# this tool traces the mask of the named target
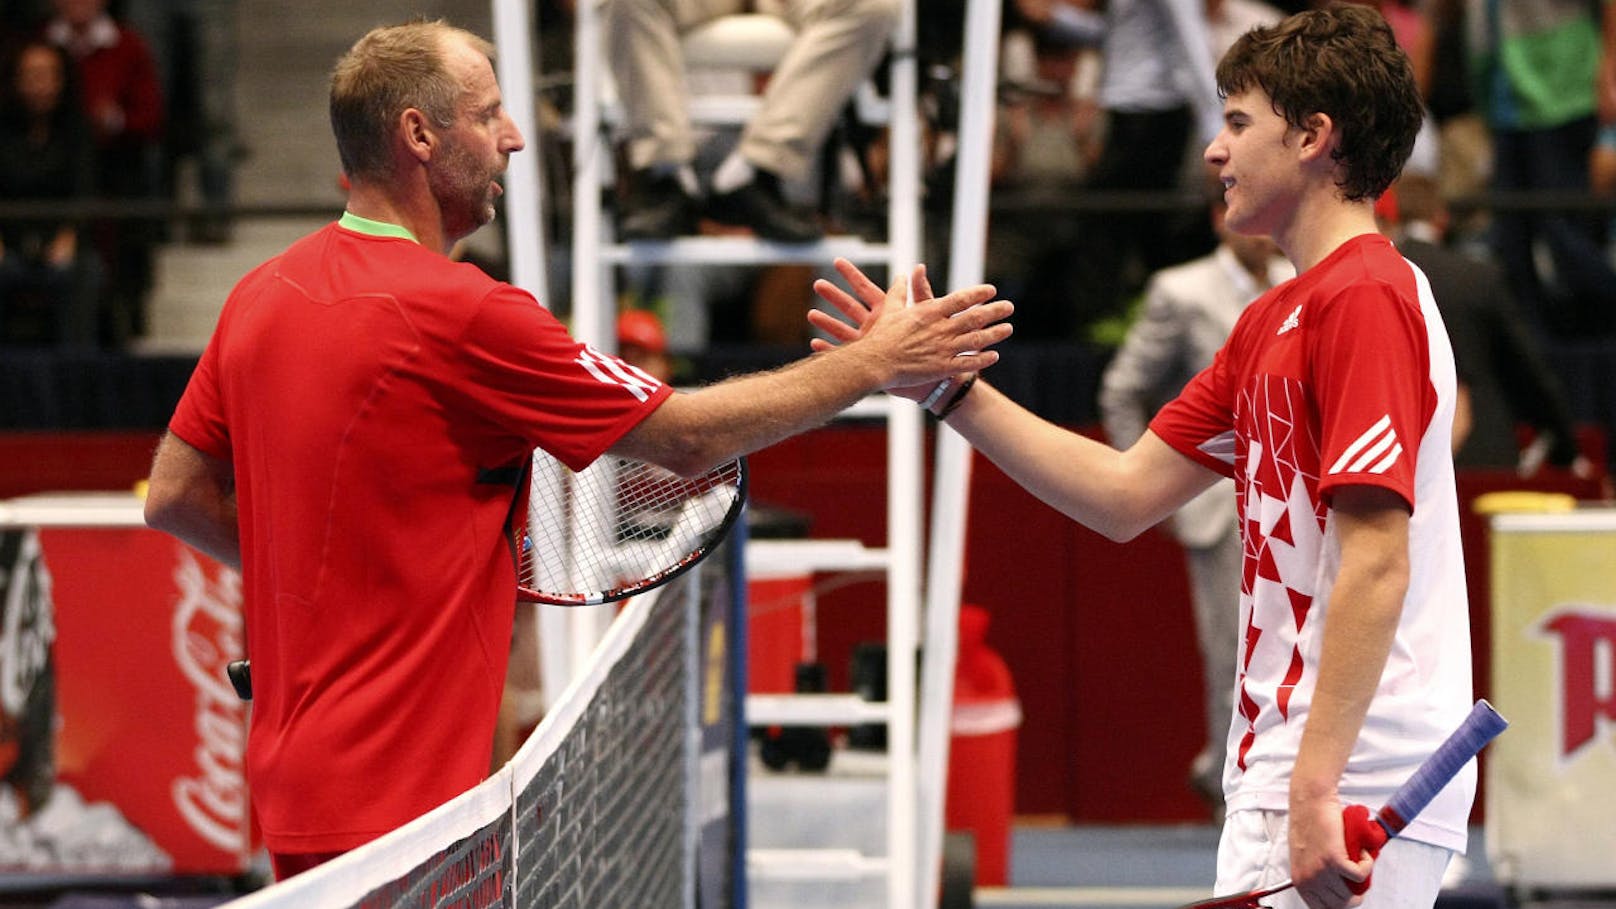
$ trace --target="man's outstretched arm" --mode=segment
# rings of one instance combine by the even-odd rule
[[[994,363],[999,355],[990,348],[1011,335],[1011,302],[993,299],[994,288],[982,284],[908,307],[908,279],[900,277],[888,291],[878,289],[866,315],[865,330],[859,338],[771,371],[743,376],[668,398],[612,448],[614,452],[687,474],[698,473],[722,461],[762,448],[826,422],[862,398],[877,391],[936,381],[957,372],[978,370]]]

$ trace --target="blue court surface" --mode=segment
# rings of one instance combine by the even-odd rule
[[[978,888],[974,905],[994,909],[1170,909],[1207,896],[1214,876],[1218,828],[1209,824],[1172,826],[1017,826],[1012,835],[1009,888]],[[1449,881],[1436,909],[1614,909],[1616,895],[1511,894],[1494,880],[1485,852],[1482,829],[1473,827],[1467,856],[1450,868]]]
[[[1013,830],[1009,887],[976,889],[973,905],[989,909],[1170,909],[1207,896],[1214,873],[1218,829],[1209,825],[1111,826],[1019,825]],[[1473,828],[1468,857],[1450,871],[1450,883],[1435,909],[1616,909],[1616,894],[1511,894],[1494,880],[1485,855],[1481,828]],[[226,895],[176,894],[158,887],[139,892],[64,892],[51,896],[35,894],[33,900],[11,899],[0,892],[0,909],[209,909],[227,900]]]

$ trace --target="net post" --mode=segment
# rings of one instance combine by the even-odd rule
[[[728,608],[729,644],[726,649],[729,683],[729,703],[731,730],[728,789],[730,814],[730,906],[734,909],[746,909],[748,902],[746,855],[748,843],[747,808],[747,783],[749,748],[749,732],[745,712],[745,702],[748,686],[749,668],[747,651],[749,638],[748,616],[749,604],[745,553],[749,542],[749,524],[750,508],[748,504],[737,520],[726,543],[725,563],[729,586]]]

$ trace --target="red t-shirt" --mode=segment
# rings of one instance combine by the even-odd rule
[[[269,850],[285,853],[348,850],[394,828],[482,781],[488,771],[494,723],[506,673],[514,605],[514,567],[503,530],[514,496],[510,473],[538,446],[575,469],[585,466],[659,405],[672,390],[642,372],[577,342],[529,294],[403,239],[362,234],[333,224],[301,240],[245,277],[233,291],[169,427],[176,437],[233,465],[237,485],[248,647],[253,662],[254,702],[247,758],[253,803]]]

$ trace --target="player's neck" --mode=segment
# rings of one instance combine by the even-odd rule
[[[1319,200],[1311,206],[1301,206],[1285,236],[1275,238],[1298,274],[1302,274],[1326,258],[1347,242],[1361,235],[1379,233],[1370,201],[1348,202],[1335,195],[1332,188],[1331,197]]]
[[[400,226],[408,230],[421,246],[447,254],[451,242],[446,237],[437,208],[430,204],[431,196],[427,196],[428,203],[425,207],[418,201],[412,203],[411,198],[387,192],[382,188],[356,181],[351,188],[346,209],[354,215],[376,221]]]

